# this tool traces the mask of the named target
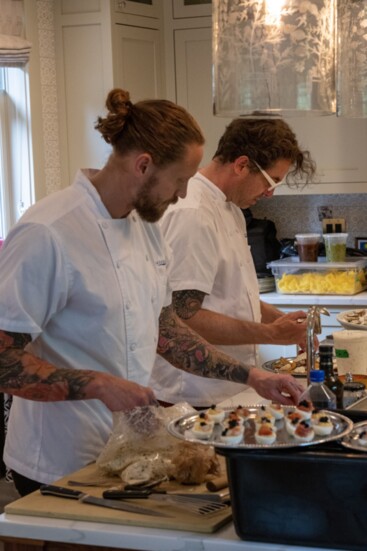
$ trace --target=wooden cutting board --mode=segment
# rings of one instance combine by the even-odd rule
[[[129,500],[129,502],[166,513],[171,517],[157,517],[115,510],[84,503],[71,499],[42,495],[38,490],[5,506],[5,514],[25,515],[54,518],[127,525],[132,525],[165,529],[176,529],[207,533],[212,533],[231,520],[232,516],[231,508],[205,516],[201,516],[176,508],[172,503],[166,504],[145,500]],[[79,490],[94,496],[101,496],[106,487],[101,484],[110,482],[111,487],[121,485],[121,481],[118,477],[114,478],[103,477],[94,463],[55,482],[58,485]],[[205,485],[189,486],[184,486],[170,481],[163,487],[168,490],[174,490],[198,492],[207,492]],[[98,486],[87,487],[69,485],[68,480],[87,482],[97,482]]]

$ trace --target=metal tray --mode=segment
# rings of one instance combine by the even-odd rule
[[[367,431],[367,421],[363,421],[358,423],[355,423],[353,429],[341,440],[341,444],[345,447],[356,451],[367,452],[367,446],[364,446],[358,442],[358,435],[363,431]]]
[[[220,435],[222,429],[220,425],[215,425],[213,433],[210,439],[206,440],[202,440],[194,437],[191,432],[194,422],[199,413],[192,414],[192,412],[170,422],[167,428],[169,433],[179,439],[191,442],[223,448],[251,450],[258,449],[278,449],[310,446],[340,439],[347,435],[353,428],[353,422],[345,416],[333,411],[327,411],[333,423],[334,428],[331,434],[327,436],[316,436],[311,442],[299,442],[289,435],[285,427],[284,419],[275,422],[275,426],[277,430],[277,439],[273,444],[267,445],[257,443],[255,439],[255,426],[254,419],[262,405],[256,405],[254,406],[245,406],[250,412],[250,417],[245,423],[245,429],[242,443],[236,444],[231,444],[225,443],[220,440]],[[296,406],[284,406],[285,414],[290,411],[295,410]],[[227,414],[235,408],[223,408]]]
[[[307,366],[304,366],[304,372],[295,372],[291,370],[289,371],[283,370],[285,371],[280,371],[279,369],[275,367],[276,362],[278,362],[280,358],[278,358],[278,359],[265,362],[262,366],[263,369],[270,372],[275,373],[291,374],[293,377],[298,378],[305,378],[307,374]],[[295,357],[285,357],[284,359],[288,361],[293,361],[297,358]]]

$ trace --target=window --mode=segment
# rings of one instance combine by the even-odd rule
[[[33,171],[30,135],[29,94],[28,83],[28,73],[21,67],[0,67],[0,237],[5,237],[10,229],[23,213],[34,201]]]

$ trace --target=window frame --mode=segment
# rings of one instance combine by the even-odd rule
[[[0,237],[5,237],[11,228],[30,205],[35,202],[31,135],[30,121],[29,82],[28,73],[24,67],[0,67]]]

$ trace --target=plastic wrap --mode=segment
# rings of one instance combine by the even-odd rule
[[[201,483],[213,476],[221,474],[221,470],[214,449],[198,444],[182,442],[169,434],[166,428],[170,421],[184,415],[196,411],[187,403],[183,402],[168,408],[153,406],[138,408],[126,413],[122,412],[115,413],[113,417],[113,429],[110,437],[104,449],[97,460],[98,467],[108,474],[117,474],[126,483],[133,484],[162,479],[174,479],[182,483]]]

